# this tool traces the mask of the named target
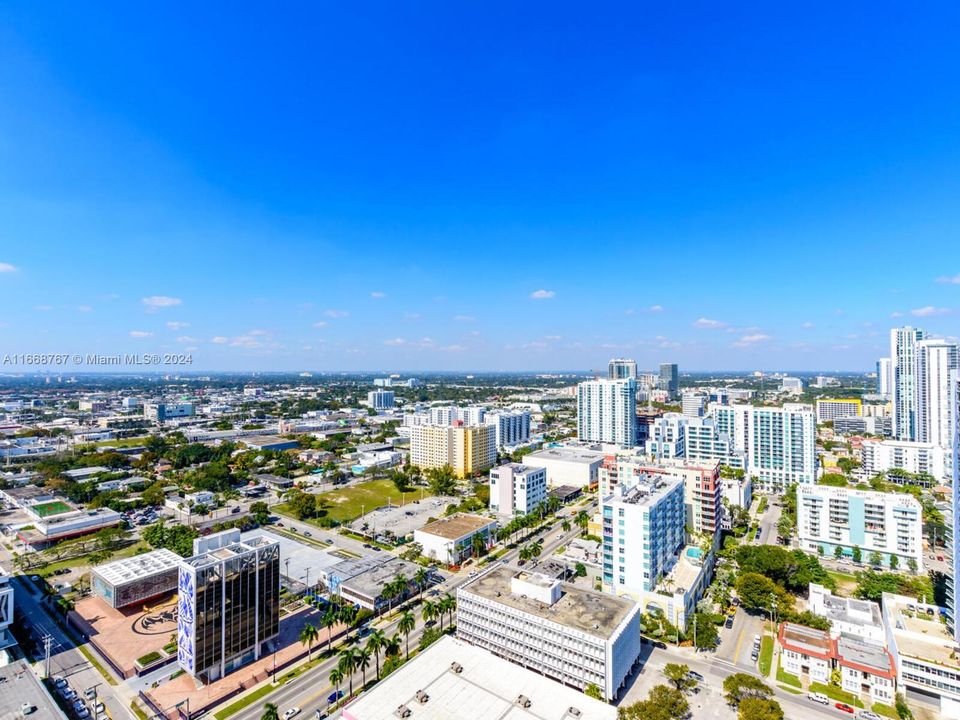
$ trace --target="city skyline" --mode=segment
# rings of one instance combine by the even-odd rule
[[[389,9],[362,17],[350,8],[303,8],[294,20],[255,10],[241,17],[134,7],[63,8],[55,15],[24,5],[0,8],[0,301],[0,345],[9,353],[190,353],[194,370],[369,370],[392,367],[460,371],[591,368],[622,355],[644,367],[675,361],[685,370],[813,369],[868,372],[886,352],[888,327],[910,323],[947,338],[960,335],[960,264],[955,258],[958,93],[949,4],[921,18],[866,4],[824,9],[749,11],[714,7],[599,10],[586,19],[557,6],[510,8],[488,14],[448,7]]]

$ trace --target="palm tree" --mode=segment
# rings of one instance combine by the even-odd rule
[[[359,648],[354,650],[354,656],[355,664],[362,672],[363,687],[365,687],[365,670],[369,667],[371,654],[368,648]]]
[[[353,673],[356,667],[355,661],[354,648],[347,647],[342,649],[339,654],[339,659],[337,667],[343,675],[348,677],[349,681],[349,691],[351,698],[353,694]]]
[[[426,584],[429,579],[429,573],[426,568],[420,567],[415,574],[413,579],[419,589],[420,600],[422,600],[423,591]]]
[[[279,720],[278,707],[276,704],[270,703],[269,702],[264,705],[263,712],[261,716],[261,720]]]
[[[342,682],[344,678],[344,672],[338,667],[334,667],[329,674],[329,682],[335,687],[335,697],[339,698],[340,691],[339,690],[339,686]]]
[[[581,534],[585,534],[589,523],[589,516],[585,511],[581,510],[577,514],[575,518],[575,522],[581,530]]]
[[[332,633],[332,628],[337,622],[337,617],[331,606],[329,606],[321,619],[321,626],[327,631],[327,635],[328,655],[331,651]]]
[[[392,636],[386,639],[384,646],[385,657],[395,656],[400,654],[400,638],[398,632]]]
[[[428,600],[427,600],[422,603],[422,617],[425,623],[434,619],[438,613],[437,604]]]
[[[299,635],[300,642],[308,646],[308,663],[312,658],[312,643],[317,640],[318,634],[317,629],[311,624],[307,624],[302,629]]]
[[[561,524],[562,530],[565,532],[569,532],[571,529],[571,524],[568,519],[564,519]]]
[[[452,625],[452,615],[456,608],[456,599],[447,593],[439,603],[439,609],[441,613],[446,612],[449,614],[449,624]]]
[[[376,666],[376,676],[379,680],[380,672],[379,653],[381,649],[385,649],[387,642],[385,634],[381,629],[373,629],[369,635],[366,648],[374,654]]]
[[[413,613],[408,610],[401,617],[398,624],[398,630],[406,635],[406,654],[408,660],[409,658],[409,633],[415,628],[416,622]]]

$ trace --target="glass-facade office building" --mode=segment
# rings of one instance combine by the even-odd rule
[[[277,637],[279,629],[280,566],[279,545],[262,537],[255,537],[244,541],[230,544],[182,561],[179,568],[178,639],[178,664],[191,675],[205,682],[211,682],[259,658],[265,650],[264,645]]]

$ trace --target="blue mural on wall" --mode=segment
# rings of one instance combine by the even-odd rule
[[[195,660],[194,633],[194,614],[196,590],[193,574],[181,568],[179,573],[178,590],[178,664],[193,675],[195,669],[194,664]]]

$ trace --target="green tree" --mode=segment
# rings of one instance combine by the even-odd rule
[[[260,525],[268,524],[270,517],[270,512],[269,507],[266,502],[258,501],[250,505],[249,510],[255,521]]]
[[[355,666],[362,671],[362,687],[366,687],[365,675],[366,669],[370,666],[371,653],[368,648],[358,648],[354,650]]]
[[[838,545],[834,547],[834,557],[839,560],[843,555],[843,550],[842,546]]]
[[[629,706],[622,706],[618,712],[618,720],[681,720],[689,715],[689,704],[682,691],[665,685],[658,685],[651,689],[646,700],[640,701]]]
[[[385,649],[387,644],[387,639],[385,633],[379,629],[373,629],[368,637],[366,648],[374,655],[376,671],[376,678],[379,679],[380,675],[380,666],[379,655],[380,651]]]
[[[311,624],[306,624],[301,630],[299,636],[299,641],[308,646],[308,662],[312,657],[312,644],[316,641],[318,634],[316,627]]]
[[[766,576],[755,573],[743,573],[737,579],[735,588],[740,599],[745,608],[755,610],[762,610],[768,612],[772,610],[774,601],[782,614],[792,606],[792,598],[775,582]]]
[[[413,613],[408,610],[401,617],[398,624],[398,630],[403,633],[404,633],[406,641],[406,654],[408,660],[409,658],[409,633],[414,630],[416,623]]]
[[[762,681],[752,675],[744,673],[735,673],[725,678],[723,684],[725,698],[730,705],[736,707],[746,698],[770,698],[773,694],[772,689]]]
[[[335,689],[335,696],[339,696],[340,692],[340,685],[344,679],[344,671],[338,666],[332,668],[328,677],[330,683]]]
[[[882,555],[877,551],[873,551],[869,556],[869,562],[871,566],[876,567],[882,565]]]
[[[587,573],[586,566],[580,562],[575,563],[575,575],[578,577],[585,577]]]
[[[666,679],[670,681],[676,689],[684,692],[691,689],[697,685],[696,681],[689,676],[690,669],[686,664],[672,663],[668,663],[662,668],[662,673]]]
[[[858,564],[862,562],[862,552],[861,548],[857,545],[855,545],[852,550],[852,558],[853,562]]]
[[[276,704],[270,703],[269,702],[264,705],[262,714],[261,715],[261,720],[279,720],[278,707]]]
[[[719,639],[719,632],[711,614],[698,612],[694,616],[695,625],[696,631],[694,635],[696,648],[702,650],[712,650],[717,646]]]
[[[892,570],[896,570],[899,565],[899,560],[897,555],[891,554],[889,557],[889,568]]]
[[[784,720],[784,713],[779,703],[773,699],[756,697],[747,697],[741,700],[738,709],[738,720]]]
[[[602,691],[600,687],[593,683],[591,683],[586,686],[584,690],[584,694],[588,696],[597,700],[604,700]]]
[[[340,650],[339,654],[337,667],[343,675],[348,678],[349,686],[349,695],[353,696],[353,674],[357,666],[356,663],[355,649],[351,647],[347,647]]]

